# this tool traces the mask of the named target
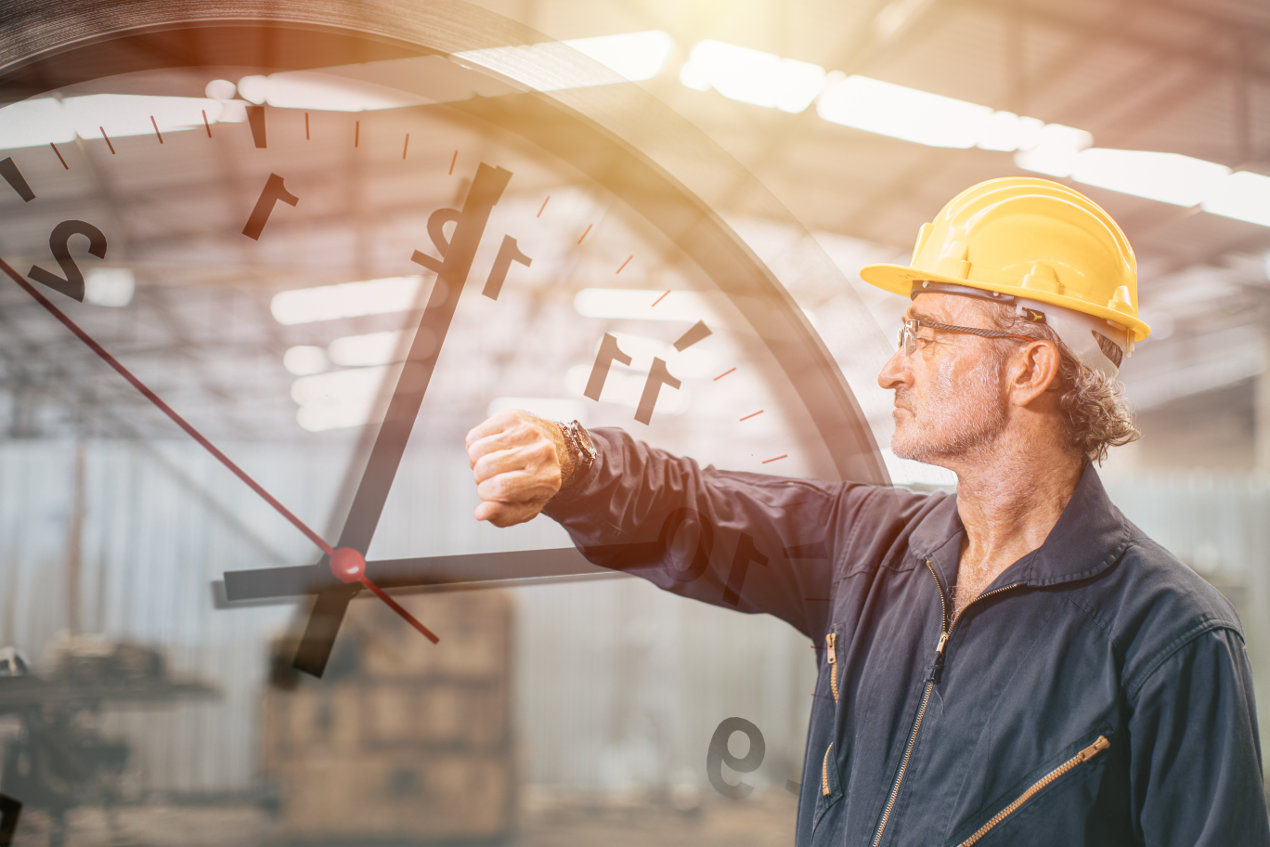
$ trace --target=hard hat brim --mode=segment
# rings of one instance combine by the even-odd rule
[[[1142,341],[1150,335],[1150,327],[1144,321],[1114,309],[1097,306],[1084,300],[1026,287],[984,283],[969,279],[939,274],[906,266],[891,264],[871,264],[860,269],[860,276],[864,281],[881,289],[907,297],[911,297],[914,286],[925,281],[958,285],[1046,303],[1101,318],[1126,328],[1134,342]]]

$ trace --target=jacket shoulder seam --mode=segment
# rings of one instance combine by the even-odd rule
[[[1214,631],[1224,630],[1232,633],[1243,643],[1244,637],[1237,627],[1228,622],[1206,616],[1168,642],[1153,655],[1145,661],[1140,669],[1129,676],[1126,682],[1126,692],[1130,699],[1136,699],[1142,688],[1151,676],[1172,657],[1204,635]]]

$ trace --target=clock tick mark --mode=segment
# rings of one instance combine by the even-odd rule
[[[114,148],[112,143],[103,127],[99,125],[99,130],[104,140],[105,140],[112,155],[116,154],[115,148]]]
[[[550,195],[547,195],[543,201],[536,215],[536,218],[540,218],[548,203],[550,199]]]
[[[69,167],[62,155],[54,143],[50,142],[50,146],[54,151],[65,170],[69,170]]]
[[[207,135],[208,139],[212,138],[212,133],[209,120],[207,116],[206,110],[204,108],[201,112]]]
[[[266,116],[264,106],[260,105],[247,106],[247,114],[250,131],[252,135],[254,147],[262,149],[267,148]]]
[[[355,121],[354,148],[359,148],[360,132],[360,120]]]
[[[764,410],[760,409],[760,410],[754,412],[740,418],[738,422],[743,422],[763,413]]]
[[[577,244],[581,244],[593,228],[593,224],[588,224],[588,225],[582,234],[577,241]]]
[[[0,161],[0,174],[25,202],[29,202],[34,199],[35,195],[18,168],[11,156]]]
[[[458,150],[456,149],[453,154],[448,173],[449,175],[453,175],[456,163],[457,162]]]
[[[311,140],[310,131],[310,114],[307,110],[304,115],[305,123],[305,140],[307,141]]]
[[[404,160],[406,159],[407,155],[409,140],[410,136],[409,133],[405,133],[405,137],[403,145],[402,158]]]
[[[713,381],[717,381],[731,374],[736,371],[736,367],[733,367],[713,378]]]
[[[150,119],[156,135],[160,144],[164,144],[164,140],[158,127],[157,122],[154,115],[150,115]]]
[[[766,464],[778,461],[787,458],[789,454],[782,454],[768,459],[762,460],[761,464]]]
[[[627,258],[617,270],[614,275],[620,274],[625,267],[632,261],[633,255],[627,256]]]
[[[698,320],[693,326],[679,337],[674,343],[675,349],[681,352],[690,346],[698,342],[711,335],[711,331],[703,321]]]
[[[668,290],[661,295],[652,303],[652,307],[656,307],[665,297],[669,295],[670,291]]]

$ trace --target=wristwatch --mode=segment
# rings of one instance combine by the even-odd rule
[[[563,471],[562,489],[567,487],[582,475],[586,473],[594,463],[597,456],[597,451],[586,430],[577,419],[566,423],[557,421],[567,448],[567,461]]]

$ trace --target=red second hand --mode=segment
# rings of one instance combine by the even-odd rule
[[[73,321],[37,290],[1,258],[0,268],[52,315],[190,436],[329,556],[332,572],[344,582],[358,581],[371,590],[391,608],[434,643],[440,641],[437,637],[364,575],[365,561],[361,554],[350,548],[334,548],[282,504],[157,395]],[[352,579],[346,578],[347,570],[337,570],[337,558],[347,567],[350,562],[349,554],[355,555],[361,564],[357,576]]]

